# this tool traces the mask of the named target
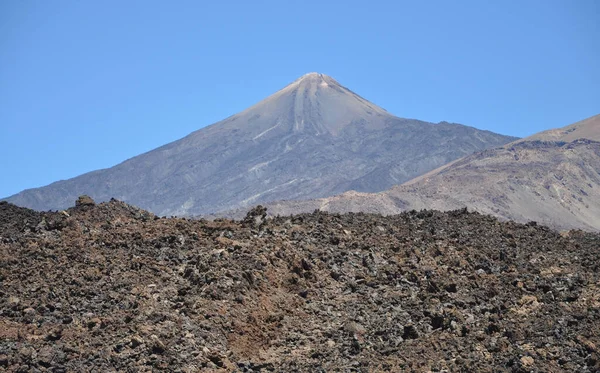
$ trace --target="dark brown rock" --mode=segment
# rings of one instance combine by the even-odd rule
[[[118,201],[69,209],[67,218],[63,213],[36,214],[7,204],[0,205],[0,234],[10,240],[0,240],[0,371],[142,371],[146,370],[299,371],[506,371],[597,372],[600,331],[600,235],[578,231],[560,234],[541,225],[522,225],[463,210],[455,212],[417,211],[386,217],[359,213],[342,215],[319,212],[289,217],[264,218],[264,209],[257,209],[246,222],[179,219],[154,219],[152,215]],[[30,229],[30,222],[14,224],[11,220],[49,221],[65,216],[61,229]]]
[[[77,207],[88,206],[93,206],[95,205],[95,201],[90,197],[86,195],[81,195],[83,196],[79,196],[75,203],[76,208]]]

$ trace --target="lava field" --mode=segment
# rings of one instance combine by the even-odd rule
[[[159,217],[116,200],[99,204],[82,196],[75,207],[59,212],[37,212],[0,202],[0,370],[10,372],[126,372],[161,371],[184,372],[207,371],[238,372],[600,372],[600,235],[580,231],[558,232],[534,223],[518,224],[463,210],[447,212],[413,211],[387,217],[362,213],[332,214],[320,212],[267,219],[265,209],[257,206],[241,221],[218,219],[214,221]]]

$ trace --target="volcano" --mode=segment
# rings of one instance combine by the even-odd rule
[[[309,73],[255,105],[235,115],[196,131],[181,139],[130,159],[111,168],[95,171],[67,180],[59,181],[44,187],[26,190],[8,198],[8,202],[38,210],[62,209],[68,207],[79,195],[86,194],[100,202],[114,198],[136,205],[160,215],[197,215],[244,207],[275,200],[290,199],[298,200],[327,197],[351,190],[362,192],[380,192],[476,151],[495,147],[517,139],[458,124],[443,122],[435,124],[417,120],[399,118],[363,98],[325,74]]]

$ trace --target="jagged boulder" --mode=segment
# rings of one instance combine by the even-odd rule
[[[94,200],[90,197],[87,195],[82,195],[80,196],[79,196],[75,203],[75,206],[78,207],[89,206],[93,206],[96,204]]]

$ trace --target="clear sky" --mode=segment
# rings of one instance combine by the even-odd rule
[[[243,110],[308,72],[324,72],[362,96],[398,116],[437,122],[444,120],[523,137],[547,128],[560,127],[600,112],[600,0],[407,1],[256,1],[59,1],[0,1],[0,197],[116,164]]]

